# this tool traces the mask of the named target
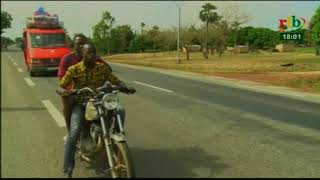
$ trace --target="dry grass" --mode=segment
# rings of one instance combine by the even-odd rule
[[[204,60],[201,53],[191,53],[189,61],[185,60],[185,54],[180,52],[180,59],[182,60],[180,64],[176,64],[176,52],[152,53],[125,54],[115,55],[107,57],[104,57],[107,61],[134,65],[145,66],[167,69],[172,69],[181,70],[205,74],[222,76],[227,75],[232,75],[232,78],[239,78],[241,73],[246,73],[250,75],[246,80],[254,80],[275,85],[280,85],[301,89],[320,92],[319,73],[320,69],[320,57],[317,57],[311,48],[300,48],[295,52],[273,53],[269,53],[267,52],[258,54],[258,53],[235,54],[227,53],[223,54],[221,58],[216,55],[209,55],[209,60]],[[276,78],[272,78],[264,81],[259,75],[266,73],[273,73],[273,75],[278,73],[278,77],[282,77],[284,72],[302,72],[306,73],[309,72],[313,73],[313,76],[296,77],[287,81],[282,81]],[[280,65],[292,63],[295,65],[285,67]],[[284,76],[290,76],[290,73],[288,73]]]
[[[191,60],[187,61],[184,56],[179,56],[182,60],[181,64],[176,64],[176,54],[173,52],[169,52],[165,53],[158,53],[154,56],[153,54],[128,54],[116,55],[108,57],[104,57],[109,61],[112,61],[122,63],[145,66],[155,67],[169,69],[173,69],[184,70],[201,73],[222,72],[281,72],[304,71],[320,71],[320,58],[315,56],[313,53],[304,53],[300,54],[297,52],[290,53],[288,52],[284,53],[260,54],[223,54],[222,58],[217,57],[216,55],[210,56],[208,60],[203,60],[201,53],[191,53],[190,58]],[[282,67],[281,64],[286,64],[289,63],[294,63],[294,66],[288,67]]]

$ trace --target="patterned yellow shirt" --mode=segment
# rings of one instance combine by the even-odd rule
[[[69,67],[66,73],[63,77],[59,82],[60,86],[64,88],[65,88],[69,85],[72,84],[74,89],[80,89],[86,87],[88,87],[92,89],[92,90],[96,90],[96,88],[100,87],[107,81],[111,82],[113,84],[118,84],[120,81],[116,76],[112,74],[110,70],[105,64],[100,62],[96,62],[94,68],[90,69],[86,68],[83,61]],[[86,95],[85,93],[81,93],[81,94],[75,97],[75,101],[77,104],[82,103],[87,101],[90,96]]]

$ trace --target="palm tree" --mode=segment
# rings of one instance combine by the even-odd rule
[[[143,34],[143,28],[144,28],[146,24],[143,22],[142,21],[140,25],[141,29],[141,34]]]
[[[159,37],[158,38],[159,34],[159,27],[156,25],[155,24],[152,28],[151,34],[152,32],[153,46],[153,50],[154,54],[153,54],[155,57],[155,51],[156,43]]]
[[[199,19],[200,17],[201,21],[206,23],[206,29],[205,46],[205,53],[204,58],[207,59],[208,59],[208,50],[207,43],[208,33],[208,29],[209,23],[213,23],[219,20],[220,18],[217,13],[213,11],[217,9],[217,7],[212,4],[208,3],[207,3],[203,5],[202,4],[202,9],[199,14]]]

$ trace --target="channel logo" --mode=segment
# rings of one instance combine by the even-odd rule
[[[295,16],[288,16],[287,19],[279,19],[279,32],[287,32],[291,30],[297,30],[301,29],[305,26],[306,20],[303,18],[298,18]]]

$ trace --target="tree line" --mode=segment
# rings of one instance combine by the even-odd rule
[[[208,59],[208,51],[213,50],[221,56],[228,46],[233,47],[237,45],[248,45],[250,49],[273,49],[276,44],[282,43],[279,32],[268,28],[247,26],[241,26],[250,20],[249,16],[240,12],[237,7],[233,7],[219,15],[216,6],[210,3],[205,3],[199,13],[199,18],[204,24],[198,28],[194,25],[181,26],[180,31],[180,48],[184,48],[186,52],[186,59],[189,59],[190,45],[200,45],[204,59]],[[161,29],[158,25],[152,25],[147,28],[145,23],[141,22],[140,27],[140,31],[134,31],[131,26],[127,24],[121,25],[116,24],[116,19],[108,11],[104,11],[100,20],[92,28],[93,34],[88,38],[96,44],[98,52],[105,54],[131,53],[148,52],[155,52],[172,51],[177,49],[177,34],[178,28]],[[299,41],[294,41],[293,43],[306,46],[314,46],[316,50],[316,54],[320,55],[320,5],[312,18],[307,29],[301,29],[297,31],[304,35],[304,39]],[[1,11],[1,35],[4,31],[4,29],[11,28],[12,16],[6,12]],[[1,36],[1,42],[14,42],[5,37]],[[68,34],[68,39],[72,40]]]
[[[199,13],[199,19],[203,22],[203,26],[199,27],[192,25],[184,26],[180,28],[180,47],[186,51],[186,59],[189,59],[190,45],[200,45],[205,59],[208,59],[208,50],[214,49],[221,57],[227,46],[233,47],[237,45],[248,45],[250,49],[273,49],[277,44],[285,42],[280,39],[280,32],[268,28],[247,26],[242,27],[242,25],[250,20],[249,16],[239,12],[238,8],[234,7],[225,12],[221,15],[217,13],[217,7],[210,3],[205,3]],[[102,18],[93,28],[93,35],[91,39],[97,46],[98,51],[107,54],[127,53],[150,52],[155,52],[172,51],[177,49],[177,34],[178,28],[165,29],[161,29],[155,24],[151,28],[147,28],[145,23],[141,22],[139,32],[133,31],[130,25],[116,25],[116,20],[107,10],[102,14]],[[307,46],[309,47],[313,45],[316,49],[317,56],[319,54],[320,40],[319,36],[320,28],[320,6],[310,21],[308,29],[302,29],[295,31],[303,34],[304,38],[293,42],[297,45]]]

